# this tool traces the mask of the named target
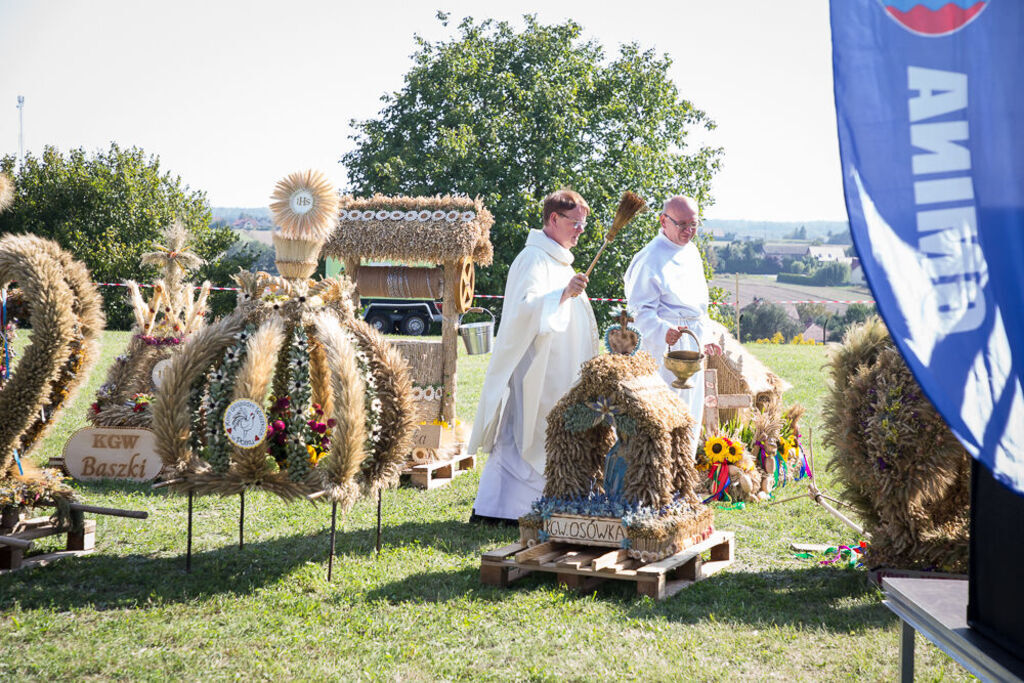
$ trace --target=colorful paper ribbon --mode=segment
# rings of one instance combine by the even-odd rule
[[[708,476],[719,487],[713,489],[711,495],[702,502],[705,504],[712,500],[721,500],[724,496],[731,482],[727,463],[721,462],[715,462],[709,470]]]

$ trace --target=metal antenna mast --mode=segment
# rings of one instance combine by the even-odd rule
[[[18,94],[17,99],[17,107],[19,111],[19,163],[23,160],[24,156],[23,133],[23,122],[24,96]]]

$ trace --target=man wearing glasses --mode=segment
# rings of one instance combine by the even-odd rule
[[[641,348],[651,354],[659,364],[661,376],[670,384],[676,377],[664,367],[663,358],[670,346],[681,342],[680,348],[694,349],[692,338],[681,332],[686,327],[699,339],[704,352],[711,356],[721,354],[721,347],[705,338],[709,298],[700,251],[692,241],[700,225],[698,204],[692,198],[678,195],[666,200],[659,218],[661,230],[632,260],[625,274],[625,290],[628,306],[635,318],[635,324],[643,336]],[[690,382],[692,389],[678,390],[699,425],[702,419],[704,394],[703,371],[696,373]],[[696,454],[697,438],[692,440],[692,454]]]
[[[585,294],[587,276],[574,271],[572,250],[585,228],[589,207],[579,193],[562,189],[548,196],[543,203],[543,230],[530,230],[525,246],[512,263],[507,278],[500,327],[486,374],[468,448],[471,454],[480,449],[490,454],[481,477],[471,522],[514,524],[543,493],[544,483],[546,421],[548,413],[576,380],[582,363],[599,354],[598,331],[591,305]]]

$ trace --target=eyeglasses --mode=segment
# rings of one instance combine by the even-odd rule
[[[573,227],[577,229],[584,229],[586,226],[586,218],[581,221],[575,221],[564,213],[559,212],[555,211],[558,215],[572,222]]]
[[[663,213],[663,215],[679,229],[684,230],[691,228],[695,230],[699,229],[702,224],[698,218],[688,222],[679,222],[666,213]]]

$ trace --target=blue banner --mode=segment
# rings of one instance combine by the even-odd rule
[[[831,0],[835,99],[846,202],[854,241],[868,281],[890,333],[925,392],[971,455],[987,465],[998,480],[1024,495],[1024,99],[1024,3],[1020,0]]]

